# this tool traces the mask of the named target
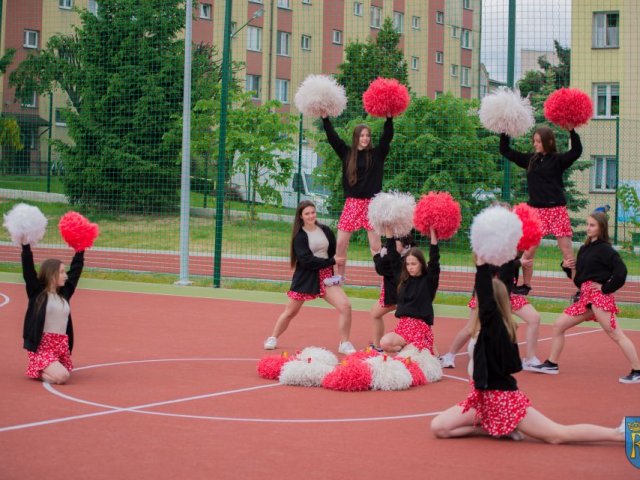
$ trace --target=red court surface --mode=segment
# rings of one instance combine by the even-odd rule
[[[25,377],[26,353],[21,347],[21,333],[26,297],[21,284],[0,283],[0,334],[2,390],[0,397],[0,480],[29,479],[337,479],[406,478],[461,479],[510,478],[523,479],[640,479],[640,472],[627,461],[623,444],[571,445],[552,446],[528,439],[521,442],[483,438],[436,440],[428,430],[433,415],[467,396],[466,356],[458,356],[456,369],[448,369],[442,382],[398,392],[344,393],[315,388],[281,386],[256,375],[256,363],[263,356],[262,341],[270,332],[282,305],[205,298],[112,292],[83,289],[82,284],[72,301],[76,341],[73,358],[76,368],[68,385],[50,387]],[[620,385],[616,379],[630,369],[619,350],[599,329],[589,327],[572,329],[563,354],[560,375],[550,376],[522,372],[518,376],[519,385],[538,409],[561,423],[591,422],[616,427],[624,416],[640,415],[640,385]],[[313,345],[337,348],[337,322],[333,310],[307,306],[281,339],[281,350],[291,351]],[[436,344],[444,350],[465,320],[436,318]],[[352,339],[356,347],[364,348],[369,338],[369,314],[355,311]],[[550,327],[542,326],[539,357],[548,354]],[[635,344],[640,346],[640,331],[628,332]]]

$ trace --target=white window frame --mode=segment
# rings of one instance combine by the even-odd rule
[[[31,91],[31,98],[29,99],[21,99],[21,107],[24,108],[37,108],[37,98],[38,98],[37,94],[34,90],[32,93]]]
[[[311,0],[302,0],[302,2],[300,3],[304,4],[311,5],[312,1],[311,3]]]
[[[435,58],[435,62],[438,64],[443,64],[444,62],[444,53],[441,51],[436,51]]]
[[[377,6],[370,6],[370,28],[381,29],[382,23],[382,8]]]
[[[212,6],[211,4],[203,3],[199,3],[200,19],[211,20],[212,16]]]
[[[249,0],[249,3],[252,3],[263,4],[263,0]]]
[[[418,16],[412,16],[412,29],[419,30],[420,30],[420,17]]]
[[[69,10],[71,10],[73,6],[73,0],[60,0],[58,1],[59,5],[58,5],[60,9]]]
[[[301,49],[306,51],[310,51],[311,49],[311,38],[313,38],[309,35],[303,34],[301,36]]]
[[[461,48],[470,49],[472,48],[471,41],[471,31],[467,29],[462,29],[461,32]]]
[[[251,51],[262,52],[262,27],[250,26],[247,27],[247,50]]]
[[[286,79],[280,79],[276,78],[275,87],[275,98],[284,104],[289,104],[290,88],[290,81]]]
[[[444,24],[444,12],[442,11],[436,11],[436,20],[435,20],[437,24]]]
[[[419,70],[419,57],[413,56],[411,58],[411,69],[416,71]]]
[[[67,124],[62,115],[62,109],[56,107],[55,112],[55,125],[58,126],[66,127],[68,125]]]
[[[358,16],[362,17],[364,8],[363,3],[356,0],[353,4],[353,15]]]
[[[620,100],[619,83],[597,83],[592,86],[593,88],[594,118],[614,118],[619,116]],[[612,113],[613,108],[613,98],[617,96],[617,103],[618,113]],[[601,105],[600,98],[604,98],[604,111],[602,114],[600,109]]]
[[[619,48],[620,18],[619,11],[609,11],[607,12],[593,12],[592,39],[592,48]],[[617,20],[617,27],[608,27],[609,17],[616,16]]]
[[[340,30],[332,30],[332,43],[337,45],[341,45],[342,43],[342,31]]]
[[[395,31],[400,34],[404,33],[404,13],[395,11],[393,13],[393,26]]]
[[[89,12],[96,16],[98,15],[99,7],[98,1],[96,0],[88,0],[87,9]]]
[[[245,90],[252,93],[252,99],[261,99],[262,80],[261,75],[247,74],[245,80]]]
[[[463,9],[472,10],[471,1],[472,0],[463,0],[462,3]]]
[[[37,49],[39,41],[39,31],[28,29],[24,29],[23,36],[23,48]]]
[[[615,180],[617,167],[617,160],[615,155],[591,155],[592,165],[590,169],[590,192],[605,193],[615,192],[616,190]],[[611,168],[613,169],[612,178],[610,172]],[[607,185],[609,179],[611,179],[611,184]]]
[[[276,54],[280,56],[284,56],[288,57],[291,56],[291,32],[277,31]]]
[[[291,7],[291,0],[278,0],[277,3],[278,8],[289,9],[290,11]]]
[[[458,65],[456,64],[451,64],[450,67],[450,76],[455,77],[459,76],[458,75]]]
[[[471,68],[463,66],[461,66],[460,71],[460,85],[464,87],[471,87],[471,79],[470,81],[471,73]]]

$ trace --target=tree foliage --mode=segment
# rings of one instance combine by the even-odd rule
[[[17,150],[21,150],[23,147],[20,137],[20,128],[15,118],[8,117],[0,118],[0,146],[8,146]],[[4,55],[0,59],[0,74],[4,75],[9,65],[12,63],[15,53],[15,49],[7,49]]]

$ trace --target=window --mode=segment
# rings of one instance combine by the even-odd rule
[[[275,98],[285,104],[289,103],[289,80],[281,79],[276,79],[275,88]]]
[[[246,74],[246,83],[245,88],[247,92],[252,92],[252,98],[256,99],[260,99],[261,95],[261,77],[262,76],[258,75]]]
[[[291,9],[291,0],[278,0],[277,5],[280,8]]]
[[[617,164],[615,156],[592,156],[593,164],[590,170],[591,184],[591,191],[608,192],[615,191],[616,188]]]
[[[354,2],[353,7],[353,14],[356,16],[363,16],[363,3],[361,2]]]
[[[458,74],[458,65],[454,64],[451,64],[450,69],[450,74],[452,77],[456,77]]]
[[[451,37],[455,38],[459,38],[460,34],[460,31],[458,27],[454,26],[452,26],[451,29]]]
[[[443,96],[443,92],[441,91],[435,91],[434,99],[435,97],[436,99]]]
[[[61,109],[57,108],[55,110],[55,124],[58,126],[66,126],[67,124],[65,120]]]
[[[342,44],[342,31],[338,30],[333,30],[332,33],[332,42],[335,44]]]
[[[200,18],[202,19],[206,19],[210,20],[211,19],[211,15],[212,9],[211,4],[201,3],[200,6]]]
[[[37,31],[24,29],[24,33],[23,46],[26,48],[34,48],[32,49],[38,48],[38,42],[39,32]]]
[[[21,99],[21,106],[25,108],[36,108],[37,106],[37,95],[35,91],[28,93]]]
[[[249,3],[256,3],[263,4],[263,0],[249,0]]]
[[[418,30],[420,29],[420,17],[416,16],[412,16],[412,28]]]
[[[283,56],[290,56],[290,46],[291,34],[288,32],[277,31],[277,39],[276,54]]]
[[[59,0],[59,8],[64,9],[71,9],[73,6],[73,0]]]
[[[593,20],[593,24],[592,43],[594,48],[604,48],[619,47],[618,33],[619,17],[619,12],[609,12],[607,13],[594,13]]]
[[[307,35],[302,35],[301,38],[301,49],[306,50],[311,50],[311,36]]]
[[[444,24],[444,12],[440,11],[437,11],[436,14],[436,23],[440,24]]]
[[[594,84],[595,110],[594,118],[607,118],[614,117],[619,115],[619,84]]]
[[[262,28],[258,27],[250,26],[247,29],[247,49],[252,51],[256,51],[260,52],[262,48]]]
[[[237,22],[233,21],[232,21],[230,25],[230,34],[232,39],[235,38],[235,34],[237,29]]]
[[[374,6],[370,6],[370,24],[371,28],[372,28],[381,29],[382,11],[381,7]]]
[[[461,36],[461,46],[462,48],[471,49],[471,31],[466,29],[462,29]]]
[[[471,0],[463,0],[463,8],[466,9],[471,9]]]
[[[435,61],[439,64],[443,64],[444,60],[444,56],[443,52],[439,51],[436,51]]]
[[[311,4],[311,0],[302,0],[302,4],[306,4],[310,5]]]
[[[88,0],[87,10],[94,15],[97,16],[99,7],[98,4],[97,0]]]
[[[394,30],[398,33],[403,33],[404,18],[404,14],[400,12],[393,12],[393,24]]]
[[[465,66],[461,67],[461,80],[460,82],[461,86],[469,87],[471,86],[470,79],[470,68],[468,67],[463,67]]]
[[[411,59],[411,69],[414,70],[419,70],[419,57],[412,56]]]

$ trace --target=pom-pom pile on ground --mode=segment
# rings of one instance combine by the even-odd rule
[[[544,104],[544,115],[547,120],[567,130],[570,130],[587,124],[593,115],[593,104],[591,98],[585,93],[578,89],[572,88],[562,88],[553,92],[546,100]]]
[[[513,212],[518,216],[522,223],[523,234],[517,246],[517,251],[523,251],[536,246],[540,244],[542,237],[542,224],[538,212],[532,207],[525,203],[520,203],[513,208]]]
[[[99,229],[97,224],[91,222],[86,218],[77,212],[71,211],[61,217],[58,226],[60,232],[65,242],[77,252],[83,251],[93,246],[95,240],[99,234]]]
[[[431,225],[435,228],[436,234],[439,240],[447,240],[454,236],[458,230],[462,220],[460,204],[447,192],[430,192],[426,195],[423,195],[415,208],[413,221],[416,229],[424,235],[429,235]]]
[[[487,208],[480,212],[473,220],[470,233],[472,251],[491,265],[500,266],[514,259],[517,254],[517,246],[522,236],[522,223],[519,217],[513,211],[498,205]]]
[[[12,243],[18,246],[25,244],[34,245],[41,241],[46,232],[47,219],[38,207],[33,206],[23,203],[18,203],[4,215],[4,220],[3,224],[9,233]]]
[[[372,82],[363,94],[363,105],[366,112],[372,116],[385,118],[389,116],[396,117],[405,111],[409,105],[410,101],[410,96],[405,85],[401,84],[397,79],[390,79],[379,77]]]
[[[516,137],[524,134],[533,127],[535,121],[532,107],[528,98],[521,97],[518,90],[514,91],[505,87],[501,87],[496,91],[486,96],[482,99],[480,108],[478,112],[481,123],[486,129],[495,133],[506,134],[512,137]]]
[[[411,231],[413,227],[413,216],[416,204],[414,197],[410,193],[393,192],[380,192],[374,196],[369,205],[368,214],[368,218],[376,233],[382,235],[386,235],[389,230],[394,238],[401,238],[407,236]]]
[[[335,79],[329,76],[312,74],[306,77],[299,87],[294,98],[295,106],[304,116],[317,117],[324,117],[328,116],[337,117],[343,112],[347,104],[347,99],[344,87],[337,83]]]

